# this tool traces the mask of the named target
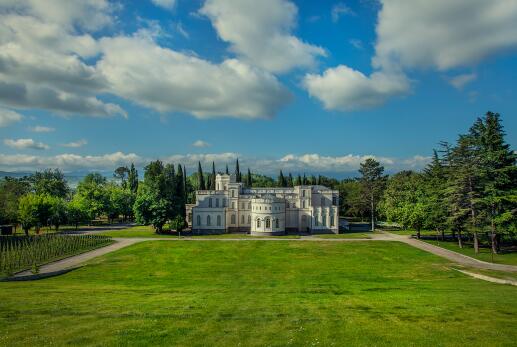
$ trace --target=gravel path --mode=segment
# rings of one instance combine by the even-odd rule
[[[83,263],[91,259],[143,241],[159,241],[180,242],[184,241],[188,242],[195,241],[229,241],[233,242],[260,241],[275,241],[280,242],[284,241],[311,242],[353,242],[376,241],[398,241],[431,253],[462,265],[482,269],[513,272],[517,272],[517,266],[490,263],[478,260],[453,251],[448,250],[405,236],[388,233],[372,234],[370,238],[320,238],[316,236],[305,236],[295,239],[270,237],[246,238],[196,238],[192,237],[172,238],[113,238],[116,242],[108,246],[97,249],[41,266],[38,275],[33,275],[31,271],[25,271],[15,274],[14,279],[36,279],[62,273],[79,266]]]

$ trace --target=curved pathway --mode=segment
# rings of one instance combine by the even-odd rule
[[[114,238],[116,243],[74,256],[41,266],[39,270],[39,274],[35,275],[29,270],[18,273],[14,275],[13,279],[24,280],[36,279],[50,276],[53,274],[59,274],[80,266],[83,263],[91,259],[143,241],[168,241],[172,242],[207,241],[229,241],[233,242],[260,241],[275,241],[280,242],[284,241],[307,242],[353,242],[376,241],[398,241],[431,253],[461,265],[482,269],[513,272],[517,272],[517,266],[491,263],[478,260],[456,252],[439,247],[405,236],[388,233],[372,234],[370,238],[320,238],[316,236],[303,236],[297,239],[266,237],[233,238],[187,237],[177,238],[173,237],[169,238]]]

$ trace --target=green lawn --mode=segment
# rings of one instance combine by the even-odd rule
[[[372,237],[373,232],[345,232],[347,233],[337,234],[328,234],[314,235],[314,237],[323,238],[330,238],[328,239],[335,238],[364,238],[368,239]],[[376,233],[375,234],[379,234],[377,233]]]
[[[513,346],[517,340],[517,288],[473,279],[449,268],[447,261],[398,242],[360,242],[356,243],[314,242],[206,242],[144,242],[95,259],[89,265],[61,276],[32,282],[0,282],[0,346],[85,345],[110,346],[128,345],[199,346],[333,346],[384,346]]]
[[[517,252],[496,254],[492,255],[491,249],[487,248],[480,248],[480,252],[476,254],[473,247],[468,246],[464,246],[464,248],[460,248],[456,242],[449,242],[430,240],[421,240],[450,250],[452,250],[474,258],[484,261],[504,264],[517,265]]]
[[[130,228],[118,230],[108,231],[98,234],[114,237],[128,237],[126,238],[135,237],[163,238],[178,238],[178,233],[168,234],[156,234],[154,230],[151,226],[136,226]],[[204,238],[252,238],[263,237],[261,236],[253,236],[242,233],[217,234],[209,235],[192,235],[189,233],[181,233],[181,237]],[[285,235],[283,236],[275,236],[275,238],[291,238],[295,239],[301,237],[298,235]]]

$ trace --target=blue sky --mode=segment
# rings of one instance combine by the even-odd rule
[[[391,171],[423,168],[436,144],[442,140],[454,141],[460,132],[465,132],[476,118],[489,110],[501,113],[509,142],[514,148],[517,142],[516,92],[517,4],[510,1],[459,0],[451,1],[341,1],[233,0],[75,1],[54,0],[51,5],[35,0],[0,2],[0,170],[13,171],[58,167],[67,172],[99,170],[106,171],[134,162],[140,167],[153,158],[183,164],[191,171],[200,159],[207,168],[213,159],[220,170],[239,157],[243,167],[275,176],[278,170],[347,176],[356,171],[361,161],[373,155]]]

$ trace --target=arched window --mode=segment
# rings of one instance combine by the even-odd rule
[[[251,215],[248,215],[248,218],[247,223],[250,224],[251,224]]]
[[[209,214],[207,217],[207,226],[210,226],[211,224],[211,218]]]
[[[334,215],[331,215],[330,218],[330,226],[334,226],[335,224]]]
[[[221,226],[221,217],[219,214],[217,217],[217,226]]]
[[[279,219],[276,219],[275,222],[275,228],[277,228],[278,230],[279,226]]]
[[[260,228],[261,226],[261,224],[260,219],[257,219],[256,222],[257,228]]]
[[[199,214],[196,219],[197,219],[196,223],[199,227],[201,224],[201,217]]]
[[[216,198],[215,203],[216,207],[219,207],[219,198]]]
[[[236,218],[235,214],[232,214],[231,217],[231,224],[236,224]]]
[[[209,198],[209,207],[212,207],[212,198]]]
[[[327,215],[323,214],[322,219],[322,224],[323,226],[327,226],[327,222],[326,224],[327,221],[326,216]]]
[[[271,228],[271,221],[269,217],[267,217],[265,221],[265,226],[267,229]]]
[[[241,224],[244,224],[245,222],[245,216],[243,215],[241,215]]]

